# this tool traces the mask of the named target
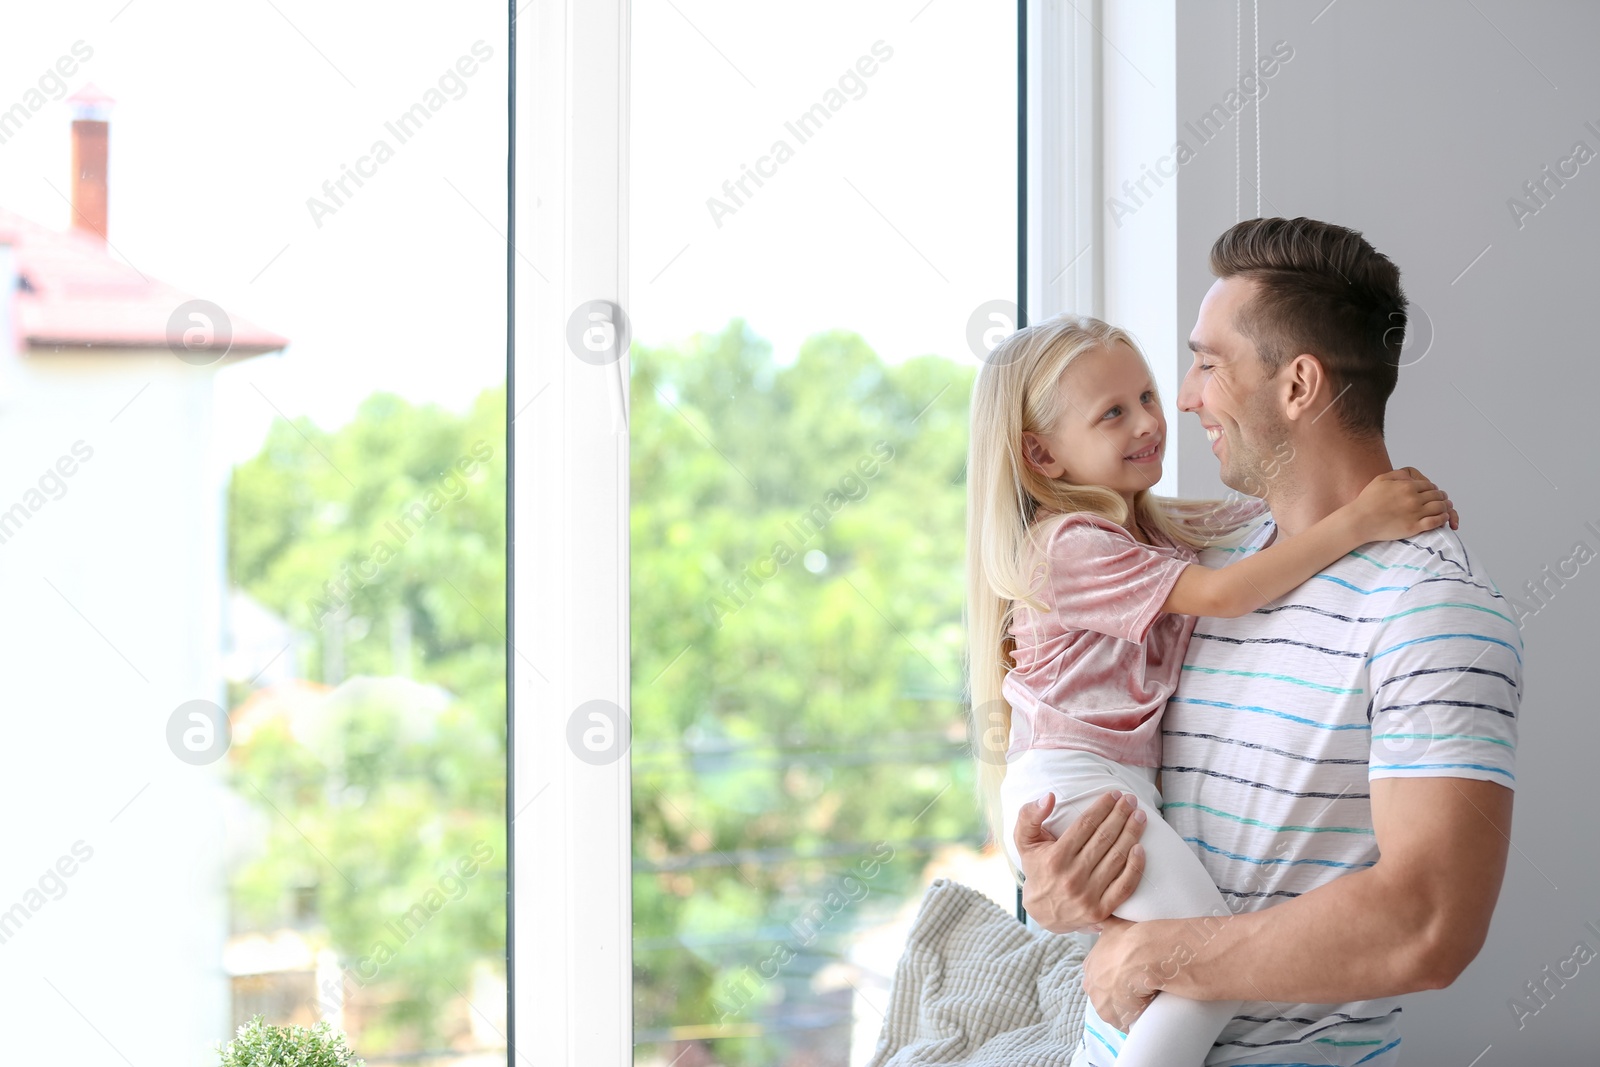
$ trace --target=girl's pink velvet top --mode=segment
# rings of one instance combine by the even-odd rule
[[[1159,543],[1143,545],[1117,524],[1088,513],[1059,514],[1043,510],[1034,534],[1046,548],[1047,575],[1039,574],[1037,553],[1032,573],[1035,598],[1052,609],[1042,614],[1018,600],[1010,631],[1016,639],[1015,667],[1007,673],[1001,689],[1013,711],[1008,759],[1029,748],[1076,748],[1131,766],[1159,767],[1161,754],[1161,710],[1175,688],[1196,617],[1162,612],[1161,608],[1183,569],[1197,560],[1192,549],[1151,534]]]

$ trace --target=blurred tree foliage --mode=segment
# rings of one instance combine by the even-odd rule
[[[929,841],[982,842],[960,703],[967,413],[973,369],[938,355],[887,365],[853,332],[819,333],[786,366],[738,319],[718,333],[631,354],[631,498],[635,1034],[644,1045],[701,1035],[726,1064],[782,1064],[829,1019],[811,980],[850,945],[850,933],[917,891]],[[442,471],[481,437],[496,450],[483,480],[437,515],[348,600],[344,674],[394,674],[395,620],[409,616],[416,676],[457,696],[435,734],[418,739],[385,732],[382,708],[356,700],[335,750],[364,753],[356,763],[310,759],[270,732],[241,761],[247,798],[254,783],[353,879],[353,890],[284,825],[240,898],[267,909],[313,872],[332,941],[349,961],[369,953],[375,925],[409,906],[503,809],[504,390],[492,390],[464,418],[375,395],[352,424],[330,435],[305,422],[276,425],[261,455],[236,469],[229,506],[233,580],[312,635],[336,624],[324,584],[368,556],[387,523],[437,483]],[[395,1023],[420,1026],[473,960],[503,948],[503,903],[481,884],[436,917],[456,916],[444,930],[427,930],[387,968],[408,991]]]
[[[265,814],[266,847],[235,876],[234,907],[243,923],[267,930],[292,920],[296,895],[314,891],[316,916],[346,970],[345,988],[374,983],[387,1008],[361,1036],[364,1053],[439,1043],[445,1007],[467,992],[474,962],[502,960],[505,941],[505,566],[505,389],[485,390],[465,416],[380,393],[367,399],[351,423],[331,434],[304,420],[275,422],[260,453],[235,469],[229,491],[229,578],[310,638],[306,674],[343,684],[318,708],[316,723],[272,722],[230,752],[236,790]]]
[[[961,713],[967,416],[974,370],[936,355],[888,366],[854,333],[836,331],[810,337],[791,364],[777,366],[768,346],[736,319],[719,333],[631,354],[632,719],[636,1039],[691,1033],[719,1023],[754,1023],[771,1038],[715,1040],[715,1055],[726,1063],[777,1064],[790,1059],[790,1037],[821,1021],[812,976],[850,944],[849,930],[918,889],[927,840],[982,842]],[[867,895],[837,911],[827,895],[852,870]],[[869,879],[863,872],[880,842],[895,856]]]

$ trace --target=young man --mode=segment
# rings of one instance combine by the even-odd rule
[[[1199,619],[1163,723],[1162,814],[1194,848],[1229,903],[1230,915],[1131,923],[1111,915],[1143,874],[1131,797],[1103,796],[1057,841],[1040,828],[1052,802],[1024,809],[1015,834],[1025,876],[1024,904],[1036,921],[1056,933],[1089,926],[1103,931],[1085,962],[1087,1067],[1110,1064],[1137,1015],[1160,989],[1194,999],[1246,1001],[1220,1035],[1205,1064],[1302,1063],[1387,1067],[1399,1057],[1401,994],[1449,986],[1481,949],[1501,885],[1509,844],[1523,644],[1505,600],[1456,532],[1444,526],[1412,538],[1364,545],[1295,590],[1243,619]],[[1264,499],[1270,509],[1238,549],[1205,549],[1200,562],[1216,567],[1302,530],[1356,496],[1371,478],[1392,468],[1382,437],[1384,408],[1396,380],[1406,312],[1397,268],[1353,230],[1303,218],[1248,220],[1223,233],[1212,249],[1213,284],[1189,340],[1194,358],[1177,405],[1196,414],[1212,439],[1224,484]]]

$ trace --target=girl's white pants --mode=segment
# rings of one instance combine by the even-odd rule
[[[1072,749],[1035,748],[1024,751],[1009,763],[1000,789],[1006,850],[1020,869],[1013,833],[1020,807],[1053,791],[1057,802],[1043,826],[1058,839],[1087,806],[1105,792],[1115,790],[1133,793],[1148,820],[1140,841],[1145,851],[1145,868],[1135,891],[1113,914],[1132,921],[1216,915],[1212,928],[1232,914],[1195,852],[1161,816],[1161,798],[1155,786],[1156,768],[1126,766],[1095,754]],[[1221,1029],[1229,1022],[1241,1002],[1199,1001],[1159,992],[1134,1023],[1116,1058],[1117,1067],[1201,1067]],[[1181,964],[1181,957],[1166,966],[1168,972]]]

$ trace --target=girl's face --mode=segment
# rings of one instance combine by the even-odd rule
[[[1118,342],[1084,353],[1072,361],[1058,385],[1063,400],[1061,416],[1050,434],[1024,433],[1024,453],[1030,465],[1047,476],[1079,484],[1100,485],[1122,493],[1129,501],[1137,491],[1153,487],[1161,476],[1167,427],[1155,386],[1142,359],[1128,344]]]

